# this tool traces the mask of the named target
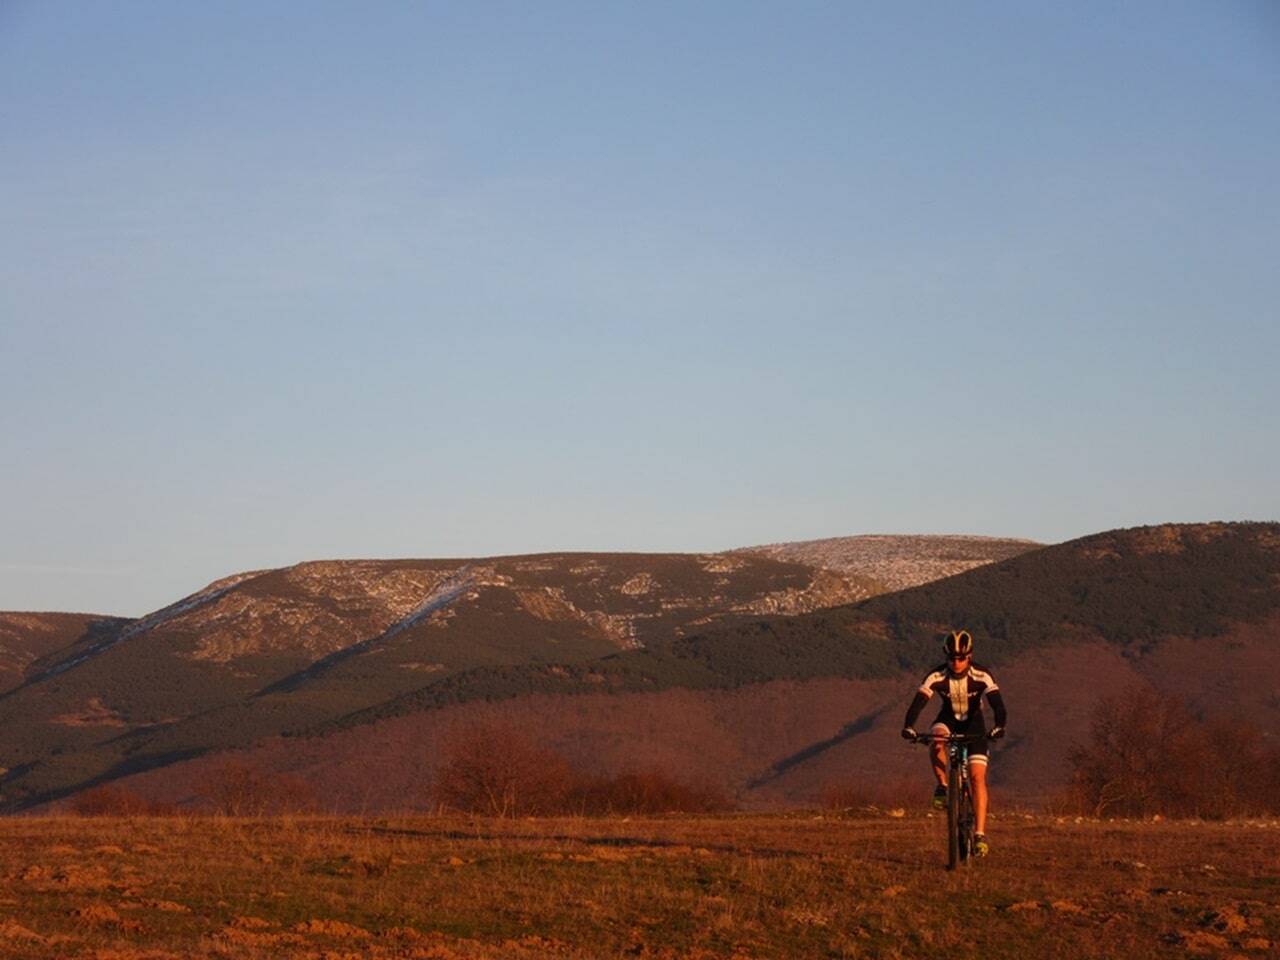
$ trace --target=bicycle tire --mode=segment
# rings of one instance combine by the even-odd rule
[[[960,770],[953,765],[948,774],[948,870],[955,870],[960,861],[960,830],[961,796],[961,777]]]
[[[961,863],[967,865],[974,855],[976,831],[975,826],[976,822],[971,785],[967,783],[962,791],[959,818],[959,858]]]

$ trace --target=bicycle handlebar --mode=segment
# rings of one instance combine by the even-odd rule
[[[911,742],[922,744],[947,743],[977,743],[991,739],[988,734],[956,734],[936,735],[929,733],[923,733],[916,736]]]

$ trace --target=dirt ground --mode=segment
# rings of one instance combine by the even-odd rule
[[[1232,823],[1100,822],[1011,815],[991,823],[992,856],[956,873],[945,872],[942,820],[899,810],[849,817],[818,815],[502,820],[458,818],[95,819],[15,818],[0,820],[0,958],[338,958],[861,957],[908,958],[1227,957],[1280,957],[1280,820]]]

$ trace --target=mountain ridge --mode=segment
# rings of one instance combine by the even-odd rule
[[[0,696],[5,794],[40,792],[142,762],[141,756],[229,746],[350,712],[475,666],[591,659],[704,627],[710,622],[811,609],[868,595],[877,587],[865,578],[768,558],[706,554],[624,554],[558,553],[453,561],[312,561],[286,568],[232,574],[139,619],[109,622],[109,629],[86,632],[70,644],[24,662],[25,682]],[[176,740],[173,748],[142,745]]]
[[[1113,675],[1141,676],[1180,635],[1211,639],[1223,658],[1244,664],[1224,643],[1245,625],[1267,622],[1280,608],[1280,524],[1201,524],[1130,528],[1042,548],[902,591],[879,595],[826,569],[749,554],[657,555],[547,554],[495,560],[479,581],[448,580],[459,571],[443,562],[387,561],[393,580],[430,578],[445,602],[433,610],[429,592],[396,607],[397,618],[352,586],[380,563],[354,570],[313,565],[252,576],[212,601],[169,605],[165,631],[136,631],[123,646],[107,644],[102,656],[144,671],[148,702],[134,703],[137,675],[122,692],[83,681],[104,676],[81,664],[0,697],[0,719],[8,734],[4,803],[12,809],[43,801],[93,782],[130,775],[288,734],[300,754],[393,725],[424,731],[488,709],[520,713],[536,703],[560,705],[531,715],[557,737],[549,711],[590,715],[606,729],[608,709],[640,720],[659,704],[739,704],[745,719],[770,685],[791,684],[799,691],[846,689],[864,701],[859,715],[885,716],[898,683],[937,661],[934,636],[951,624],[966,624],[979,636],[984,662],[1014,666],[1051,693],[1037,666],[1045,648],[1098,649],[1088,662]],[[272,596],[330,568],[352,589],[317,601],[325,616],[380,613],[357,643],[331,644],[327,653],[271,659],[258,648],[236,648],[230,658],[171,659],[169,672],[125,654],[200,649],[198,636],[175,629],[193,608],[207,615],[239,588],[253,597]],[[839,738],[842,725],[824,733],[795,712],[782,712],[779,722],[813,731],[784,740],[727,739],[711,725],[698,728],[730,752],[788,750],[768,763],[739,763],[732,774],[756,779],[755,793],[798,791],[794,785],[880,727]],[[1260,628],[1248,634],[1249,656],[1262,656],[1275,641],[1272,630]],[[1253,690],[1248,669],[1224,673],[1221,684]],[[451,659],[448,637],[467,638],[469,659]],[[715,613],[691,603],[705,586],[714,588]],[[1251,710],[1270,721],[1270,706],[1250,693]],[[804,757],[763,781],[760,773],[794,756]],[[589,728],[578,728],[574,742],[596,742]],[[1064,705],[1080,724],[1085,702]],[[601,758],[626,759],[613,747],[601,746]],[[215,692],[191,707],[204,682]],[[618,617],[636,626],[637,645]],[[171,712],[180,694],[186,714]],[[296,614],[297,595],[283,605]],[[244,614],[237,599],[227,614]],[[833,745],[811,754],[815,741]]]
[[[513,666],[465,675],[299,736],[271,739],[239,756],[313,781],[344,802],[375,808],[423,793],[433,754],[474,723],[506,725],[535,736],[585,768],[610,774],[655,763],[682,777],[707,778],[749,806],[816,802],[825,787],[861,777],[864,784],[920,775],[918,757],[896,740],[897,726],[921,675],[939,660],[935,637],[949,624],[973,625],[982,657],[1000,676],[1012,718],[1010,739],[1000,745],[992,773],[996,785],[1032,803],[1062,787],[1068,774],[1067,755],[1088,733],[1091,711],[1099,699],[1139,682],[1187,700],[1203,717],[1225,716],[1257,726],[1267,738],[1280,721],[1280,707],[1269,678],[1280,642],[1280,525],[1276,524],[1203,524],[1148,527],[1102,533],[909,590],[808,614],[732,625],[644,650],[624,651],[577,665]],[[170,800],[189,799],[193,774],[217,768],[213,757],[126,781]],[[1061,683],[1061,666],[1071,665],[1071,683]],[[377,791],[359,785],[374,778]]]

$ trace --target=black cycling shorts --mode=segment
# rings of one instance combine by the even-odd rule
[[[954,716],[944,712],[937,717],[930,729],[930,733],[945,733],[965,735],[986,734],[986,728],[981,714],[972,714],[964,721],[957,720]],[[982,763],[989,763],[988,741],[984,739],[966,744],[971,760]]]

